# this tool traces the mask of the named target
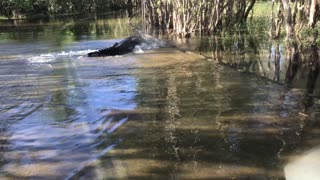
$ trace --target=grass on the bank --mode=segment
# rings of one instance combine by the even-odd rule
[[[7,20],[8,18],[4,16],[1,16],[0,14],[0,20]]]
[[[271,16],[272,14],[272,2],[268,1],[266,2],[257,2],[254,7],[253,9],[253,13],[254,17],[264,17]],[[277,4],[276,2],[274,7],[277,8]]]

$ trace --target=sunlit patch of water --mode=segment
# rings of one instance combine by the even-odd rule
[[[12,55],[12,60],[6,62],[8,74],[0,75],[1,84],[0,88],[4,90],[2,94],[0,109],[0,121],[5,124],[1,137],[5,139],[6,143],[1,145],[2,161],[6,162],[1,169],[2,175],[7,177],[26,178],[42,178],[47,177],[64,178],[75,174],[98,159],[116,146],[121,141],[122,137],[117,135],[120,128],[129,121],[128,112],[136,108],[136,104],[133,99],[136,94],[136,79],[126,72],[122,73],[135,61],[129,57],[125,59],[121,57],[116,57],[100,59],[89,59],[86,54],[92,50],[77,50],[81,46],[80,42],[79,47],[73,46],[74,50],[31,55],[27,62],[23,61],[26,57]],[[115,77],[113,73],[119,71],[120,68],[120,74]],[[9,71],[8,67],[15,70]]]

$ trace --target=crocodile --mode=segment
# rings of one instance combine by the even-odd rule
[[[134,35],[126,38],[123,40],[114,44],[113,46],[102,49],[89,53],[88,54],[89,57],[94,57],[109,56],[113,56],[126,54],[132,52],[135,48],[136,46],[146,42],[146,41],[142,36],[142,35],[137,33],[137,34]]]

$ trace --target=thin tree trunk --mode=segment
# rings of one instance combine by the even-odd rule
[[[251,1],[245,13],[244,17],[244,21],[246,21],[248,17],[250,12],[253,8],[255,4],[256,0],[251,0]]]
[[[273,0],[272,3],[272,9],[273,13],[272,11],[271,24],[270,35],[272,39],[276,39],[280,37],[281,29],[283,21],[283,19],[282,5],[280,2],[279,4],[276,16],[275,18],[274,11],[274,6],[275,0]]]
[[[311,4],[309,18],[309,26],[313,28],[314,28],[314,27],[316,23],[316,10],[317,0],[311,0]]]
[[[282,2],[284,13],[283,11],[285,21],[286,31],[286,40],[288,41],[292,39],[294,32],[292,17],[291,6],[290,8],[289,0],[282,0]]]

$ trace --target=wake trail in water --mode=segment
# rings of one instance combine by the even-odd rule
[[[89,50],[68,51],[63,51],[56,53],[46,53],[35,56],[34,56],[27,58],[28,61],[32,63],[43,63],[50,62],[58,58],[67,57],[73,57],[82,58],[83,56],[87,56],[88,53],[95,51],[96,50],[87,49]]]
[[[80,59],[87,56],[90,53],[98,50],[97,44],[90,44],[91,47],[95,47],[93,49],[77,50],[64,51],[58,52],[47,53],[43,53],[38,55],[31,55],[33,56],[27,58],[28,62],[33,63],[47,63],[55,60],[59,58],[68,57],[70,57]],[[169,47],[173,46],[171,45],[167,42],[163,40],[155,38],[151,36],[145,34],[141,34],[142,39],[143,38],[144,42],[138,45],[136,45],[133,51],[133,54],[139,54],[143,53],[147,50],[148,50],[156,49],[165,47]],[[99,49],[109,47],[111,47],[114,40],[102,43],[107,46],[104,47],[100,47]]]

